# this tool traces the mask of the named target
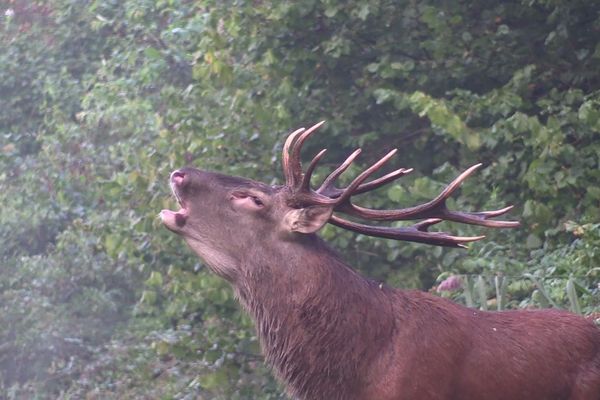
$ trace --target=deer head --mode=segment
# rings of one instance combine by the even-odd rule
[[[485,236],[465,237],[455,236],[442,232],[429,232],[430,227],[444,220],[495,228],[516,227],[519,223],[514,221],[500,221],[492,219],[508,212],[512,206],[493,211],[471,212],[453,211],[446,208],[446,200],[481,164],[474,165],[462,173],[431,201],[413,207],[393,210],[377,210],[361,207],[352,201],[353,196],[373,190],[413,171],[402,167],[377,179],[367,180],[395,154],[396,150],[391,151],[359,175],[345,188],[338,188],[335,181],[361,153],[358,148],[315,189],[311,187],[311,175],[327,150],[322,150],[314,157],[303,173],[300,155],[303,144],[324,122],[320,122],[308,129],[299,129],[288,136],[283,148],[282,162],[286,183],[281,186],[271,186],[248,179],[223,175],[192,168],[185,168],[172,172],[170,179],[171,188],[181,207],[179,211],[162,210],[161,217],[167,228],[183,236],[192,249],[218,274],[233,281],[239,272],[240,257],[252,253],[256,245],[262,248],[304,241],[327,223],[367,235],[453,247],[464,247],[466,243],[481,239]],[[362,224],[340,217],[341,213],[357,219],[378,221],[421,220],[412,226],[397,228]]]

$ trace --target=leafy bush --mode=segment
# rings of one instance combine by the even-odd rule
[[[480,161],[485,165],[448,204],[453,208],[472,210],[517,205],[511,215],[523,222],[520,230],[487,232],[488,238],[465,252],[369,238],[327,227],[321,234],[367,275],[400,287],[438,288],[445,279],[459,275],[460,288],[440,294],[482,308],[562,307],[590,315],[599,311],[600,295],[598,286],[600,109],[598,4],[578,1],[489,2],[460,3],[376,1],[365,3],[311,0],[274,2],[150,0],[104,1],[9,1],[0,8],[0,92],[6,103],[0,110],[0,240],[0,305],[0,398],[142,398],[279,399],[283,395],[261,361],[251,321],[241,312],[226,284],[206,271],[178,239],[164,230],[156,217],[159,210],[173,205],[166,181],[170,170],[189,164],[273,183],[280,179],[279,155],[286,131],[322,119],[329,121],[318,139],[308,144],[306,155],[327,146],[326,167],[336,164],[358,145],[366,155],[348,176],[394,146],[400,149],[396,167],[415,167],[415,173],[361,200],[371,207],[394,208],[428,200],[463,169]],[[479,228],[446,224],[443,229],[465,235],[480,234]],[[325,177],[328,168],[321,168],[315,175]]]

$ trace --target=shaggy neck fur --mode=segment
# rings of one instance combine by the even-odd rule
[[[272,250],[273,254],[265,254],[265,248],[244,258],[249,262],[241,269],[247,273],[233,285],[240,301],[254,319],[267,362],[273,366],[278,377],[285,382],[290,394],[304,400],[318,399],[352,399],[360,387],[364,387],[367,374],[363,369],[385,344],[389,342],[394,329],[392,320],[378,318],[383,314],[390,314],[392,304],[386,289],[361,277],[347,266],[314,234],[304,240],[291,242]],[[273,265],[271,260],[279,260],[279,264]],[[372,343],[367,349],[363,343]]]

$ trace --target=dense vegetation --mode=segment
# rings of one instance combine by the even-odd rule
[[[286,132],[322,119],[329,121],[305,155],[327,146],[331,150],[325,163],[332,166],[357,146],[364,147],[363,166],[394,146],[401,149],[393,167],[414,167],[416,172],[363,201],[368,205],[387,208],[428,200],[463,169],[482,160],[484,166],[451,202],[454,208],[487,209],[516,204],[512,216],[522,221],[521,229],[491,233],[466,251],[367,238],[327,227],[322,234],[365,274],[397,286],[432,290],[452,275],[454,291],[440,293],[477,308],[560,307],[591,316],[600,309],[600,3],[582,0],[465,1],[457,2],[372,0],[364,3],[333,0],[266,1],[112,0],[0,1],[0,243],[0,399],[49,398],[280,399],[282,392],[263,365],[251,322],[237,305],[228,286],[206,270],[177,237],[164,230],[156,217],[160,209],[174,206],[167,185],[168,172],[187,163],[270,182],[280,181],[279,155]],[[441,228],[462,234],[480,234],[480,228],[445,225]]]

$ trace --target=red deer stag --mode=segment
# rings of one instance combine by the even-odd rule
[[[351,201],[352,196],[372,190],[408,173],[410,169],[399,169],[382,177],[366,182],[396,151],[390,152],[358,176],[345,189],[336,188],[335,181],[360,153],[358,149],[326,178],[317,190],[310,188],[311,175],[326,150],[317,154],[303,173],[299,153],[304,142],[322,123],[307,130],[297,130],[288,137],[283,150],[283,166],[286,182],[284,186],[270,186],[256,181],[188,168],[171,173],[170,186],[181,208],[178,212],[163,210],[160,217],[167,228],[181,236],[215,273],[229,281],[243,306],[254,320],[266,359],[293,398],[331,400],[337,399],[394,400],[406,399],[505,400],[600,399],[600,330],[580,316],[555,310],[488,312],[471,309],[423,292],[400,290],[365,279],[351,268],[315,234],[326,223],[368,235],[458,248],[484,237],[459,237],[427,229],[443,220],[495,228],[516,227],[518,222],[492,220],[512,208],[483,212],[461,212],[448,210],[444,202],[479,165],[468,168],[431,201],[409,208],[394,210],[377,210],[360,207]],[[422,220],[412,226],[399,228],[366,225],[340,218],[338,212],[360,219],[380,221]]]

